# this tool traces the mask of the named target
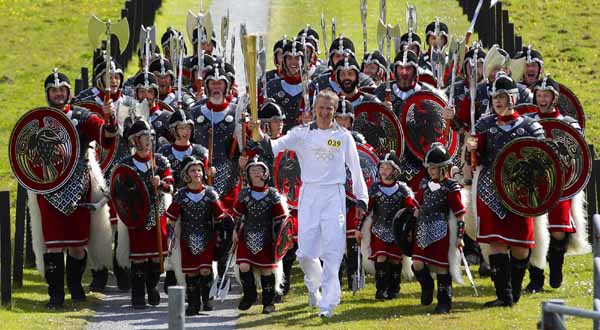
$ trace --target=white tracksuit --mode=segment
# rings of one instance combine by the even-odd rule
[[[310,292],[315,292],[322,286],[322,297],[319,308],[332,310],[340,303],[341,291],[338,273],[345,249],[346,236],[345,219],[346,212],[345,201],[346,164],[351,171],[354,194],[358,200],[363,202],[365,207],[368,200],[368,193],[361,169],[355,142],[350,132],[334,123],[332,128],[325,130],[318,129],[315,123],[296,127],[280,138],[270,141],[274,155],[285,149],[296,151],[300,165],[302,185],[300,193],[298,211],[298,247],[297,254],[300,265],[305,275],[305,284]],[[323,260],[323,270],[319,260]]]

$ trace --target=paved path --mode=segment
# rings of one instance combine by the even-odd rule
[[[149,307],[145,310],[133,310],[130,306],[130,292],[120,292],[117,288],[113,277],[111,276],[105,297],[96,311],[96,315],[89,319],[87,330],[94,330],[161,329],[168,329],[168,312],[167,297],[162,290],[162,281],[159,285],[161,292],[161,305],[154,307]],[[213,0],[210,9],[216,34],[220,39],[220,24],[221,16],[225,15],[227,8],[230,8],[230,23],[229,40],[235,26],[236,40],[235,58],[236,80],[239,86],[246,86],[246,81],[239,38],[239,29],[240,23],[246,22],[248,33],[264,33],[269,23],[268,19],[269,5],[269,0]],[[226,301],[214,303],[215,311],[211,312],[205,312],[201,315],[193,317],[186,317],[186,329],[234,329],[238,314],[237,306],[240,296],[241,289],[236,281],[232,280],[231,292]],[[227,52],[229,57],[230,48]]]

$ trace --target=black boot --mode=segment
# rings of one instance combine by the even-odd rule
[[[485,307],[509,307],[513,305],[512,287],[511,282],[510,262],[508,254],[495,254],[490,256],[491,275],[493,280],[496,291],[497,299],[484,304]]]
[[[293,264],[296,259],[296,255],[297,245],[295,244],[291,249],[287,251],[286,255],[283,258],[283,263],[284,281],[282,291],[283,296],[287,295],[290,289],[291,281],[291,276],[292,268]]]
[[[352,289],[354,277],[358,274],[356,274],[358,267],[358,252],[359,246],[357,243],[355,238],[347,238],[346,240],[347,244],[346,269],[347,280],[348,284],[348,288],[351,292]]]
[[[87,259],[87,251],[82,259],[77,259],[73,257],[67,253],[66,268],[66,274],[67,286],[71,295],[71,299],[77,301],[86,301],[86,295],[83,288],[81,283],[83,274],[85,270]]]
[[[242,284],[243,296],[239,304],[238,309],[243,310],[248,310],[257,300],[257,291],[253,272],[251,270],[247,272],[240,272],[240,276]]]
[[[200,297],[200,293],[199,282],[200,276],[191,277],[186,275],[186,295],[187,295],[186,299],[188,303],[185,313],[186,316],[193,316],[199,314],[201,302]]]
[[[263,309],[262,314],[269,314],[275,312],[274,298],[275,294],[275,274],[265,276],[261,276],[262,296]]]
[[[145,292],[146,282],[146,263],[136,263],[132,262],[131,266],[132,278],[131,288],[132,306],[135,309],[142,309],[146,308]]]
[[[426,306],[431,304],[433,300],[434,282],[429,270],[426,266],[422,270],[416,271],[414,267],[412,269],[415,276],[421,287],[421,304]]]
[[[164,283],[163,289],[164,287],[164,291],[168,296],[168,287],[177,285],[177,280],[175,274],[176,273],[172,270],[168,270],[167,272],[166,270],[166,274],[165,278]]]
[[[389,271],[389,266],[387,261],[382,262],[375,262],[375,267],[376,293],[375,298],[379,300],[384,300],[386,297],[386,292],[388,287],[388,283],[386,282]]]
[[[452,295],[452,280],[450,274],[438,274],[437,277],[438,286],[437,291],[437,297],[438,303],[435,309],[434,314],[445,314],[449,313],[451,309]]]
[[[65,293],[64,290],[64,275],[65,269],[63,252],[56,253],[47,253],[43,255],[44,261],[44,266],[46,282],[48,283],[48,294],[50,298],[48,303],[46,304],[46,308],[54,310],[63,308],[64,298]]]
[[[479,266],[478,273],[480,277],[489,277],[491,276],[491,272],[490,265],[483,260],[485,259],[482,258]]]
[[[100,270],[93,270],[93,268],[91,272],[92,274],[92,281],[90,284],[90,291],[93,292],[104,292],[108,279],[108,268],[104,268]]]
[[[564,256],[566,251],[567,239],[558,240],[551,236],[550,240],[550,244],[548,253],[549,267],[550,272],[549,283],[552,288],[559,288],[562,284],[563,278],[563,274],[562,269],[564,261]]]
[[[212,271],[209,275],[205,276],[200,275],[200,285],[201,291],[202,307],[203,311],[212,311],[213,309],[212,303],[210,300],[210,290],[214,280]]]
[[[387,299],[394,299],[398,297],[400,290],[401,279],[402,265],[401,263],[395,264],[390,262],[389,267],[389,282],[388,280],[389,285],[387,291]]]
[[[535,293],[542,292],[545,278],[544,274],[544,270],[531,265],[529,267],[529,273],[530,283],[526,286],[525,291],[529,293]]]
[[[156,306],[160,304],[160,294],[157,289],[157,285],[159,281],[160,275],[160,267],[159,263],[156,263],[151,261],[147,261],[146,265],[147,269],[146,278],[146,291],[148,295],[148,305]]]
[[[130,290],[131,286],[131,273],[130,269],[122,267],[117,263],[116,254],[113,258],[113,272],[116,278],[117,286],[121,291],[126,291]]]
[[[520,260],[515,258],[512,255],[510,258],[511,284],[512,288],[513,302],[516,304],[520,299],[522,287],[522,283],[529,260],[529,256],[525,259]]]

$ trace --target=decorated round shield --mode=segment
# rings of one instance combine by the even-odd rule
[[[570,89],[563,85],[559,83],[559,97],[557,105],[561,114],[577,119],[581,128],[585,129],[585,116],[582,105],[577,97]]]
[[[362,174],[368,188],[370,188],[371,184],[377,180],[377,166],[379,162],[376,152],[373,148],[368,145],[357,143],[357,148]],[[346,169],[346,181],[345,185],[346,195],[350,200],[355,200],[355,197],[352,192],[352,179],[351,174],[347,166]]]
[[[432,86],[437,86],[437,79],[429,72],[420,72],[418,77],[418,81]]]
[[[432,92],[426,91],[422,91],[414,94],[409,97],[402,106],[400,121],[404,135],[406,144],[408,148],[418,159],[423,160],[425,155],[433,142],[441,142],[452,157],[457,152],[458,133],[450,128],[447,135],[444,134],[445,128],[447,124],[443,116],[443,111],[447,104],[440,96]]]
[[[117,152],[119,136],[118,133],[113,140],[113,143],[111,143],[110,147],[106,148],[102,146],[98,143],[95,143],[96,159],[97,159],[101,169],[104,172],[110,169],[110,167],[114,160]],[[104,114],[103,113],[102,106],[94,102],[86,101],[73,104],[76,106],[82,107],[103,118]]]
[[[163,110],[170,112],[174,112],[175,110],[172,106],[160,100],[155,100],[155,101],[159,106],[160,109]]]
[[[364,136],[368,144],[375,149],[378,156],[381,157],[392,150],[395,151],[397,156],[401,157],[404,151],[404,141],[402,129],[395,114],[382,103],[376,102],[363,102],[353,109],[355,117],[354,121],[353,128]]]
[[[575,128],[561,120],[555,119],[543,119],[539,121],[544,128],[546,137],[554,142],[556,146],[555,150],[562,166],[563,172],[563,183],[561,199],[569,199],[584,189],[591,175],[591,170],[592,158],[584,137]]]
[[[536,105],[529,103],[523,103],[515,106],[514,109],[517,112],[521,115],[532,114],[538,113],[540,108]]]
[[[138,228],[144,225],[145,221],[150,211],[150,196],[146,186],[136,170],[125,164],[120,164],[115,167],[111,177],[110,194],[110,198],[117,214],[126,226],[130,228]]]
[[[504,206],[514,213],[526,217],[537,216],[547,212],[560,199],[563,177],[560,162],[552,147],[547,141],[529,137],[515,139],[504,146],[494,161],[492,169],[492,175],[495,187]]]
[[[276,262],[282,259],[286,254],[288,250],[292,247],[294,243],[293,238],[293,225],[291,219],[286,218],[278,225],[274,227],[276,236],[274,240],[274,256]]]
[[[9,142],[9,157],[12,170],[19,183],[27,189],[40,194],[52,192],[62,187],[74,173],[77,161],[80,155],[80,144],[78,132],[68,117],[60,110],[49,107],[39,107],[31,110],[24,114],[17,122],[11,134]]]
[[[300,164],[294,151],[284,150],[278,154],[274,161],[273,177],[275,186],[279,193],[286,198],[288,205],[293,208],[297,208],[301,184],[302,184],[301,179]]]

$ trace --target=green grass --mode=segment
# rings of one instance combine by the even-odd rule
[[[101,295],[96,293],[92,294],[88,294],[88,300],[82,303],[72,302],[67,290],[64,310],[60,311],[50,311],[45,308],[45,304],[48,300],[47,291],[47,285],[36,269],[24,269],[24,275],[23,288],[17,289],[13,289],[12,308],[10,309],[0,308],[0,328],[8,330],[19,329],[38,329],[42,330],[59,329],[82,329],[85,325],[86,321],[93,313],[93,308],[94,304],[98,303]],[[83,283],[90,283],[89,272],[86,272]]]
[[[530,44],[541,52],[544,58],[545,71],[550,74],[557,80],[573,90],[580,100],[586,114],[586,136],[589,142],[595,144],[597,151],[600,144],[600,96],[597,92],[600,88],[600,73],[598,69],[600,62],[597,46],[597,36],[600,32],[600,27],[596,22],[600,14],[597,0],[567,1],[548,0],[543,1],[509,0],[503,1],[504,7],[511,13],[510,18],[515,25],[515,33],[522,35],[524,45]]]
[[[17,181],[12,175],[7,154],[9,136],[16,121],[22,114],[33,108],[46,105],[43,84],[45,78],[55,66],[70,77],[73,88],[82,66],[91,66],[92,51],[87,32],[89,15],[94,13],[102,19],[119,17],[123,3],[119,1],[88,0],[84,1],[51,0],[0,0],[0,29],[3,33],[3,41],[0,45],[0,106],[3,115],[0,124],[0,189],[11,191],[11,213],[14,217]],[[13,291],[13,303],[11,311],[0,307],[0,328],[5,329],[80,329],[84,323],[84,317],[91,315],[90,305],[98,298],[92,298],[86,303],[74,305],[67,301],[67,313],[48,312],[43,308],[47,298],[45,282],[36,270],[26,269],[24,287]]]
[[[278,304],[276,313],[268,316],[260,314],[262,306],[255,306],[247,312],[242,312],[236,327],[240,329],[325,329],[330,330],[353,329],[374,329],[381,330],[412,329],[444,330],[453,329],[483,329],[490,330],[521,329],[535,329],[541,314],[541,302],[550,299],[564,299],[568,305],[588,309],[592,309],[592,259],[590,254],[581,256],[567,257],[564,272],[566,277],[562,287],[558,289],[551,289],[546,280],[545,293],[531,295],[524,295],[514,308],[483,309],[484,302],[495,299],[495,293],[490,278],[476,278],[476,283],[481,297],[474,297],[472,287],[454,285],[452,314],[445,315],[432,315],[437,300],[430,306],[420,306],[420,288],[417,282],[406,282],[402,284],[400,298],[390,301],[380,302],[375,299],[374,276],[367,277],[367,287],[355,295],[343,288],[342,302],[335,311],[334,316],[328,320],[321,319],[317,316],[318,310],[307,306],[307,295],[300,270],[296,268],[292,278],[292,289],[283,304]],[[592,324],[591,320],[570,317],[566,316],[567,329],[580,329],[591,328]],[[525,285],[529,282],[526,275]]]

